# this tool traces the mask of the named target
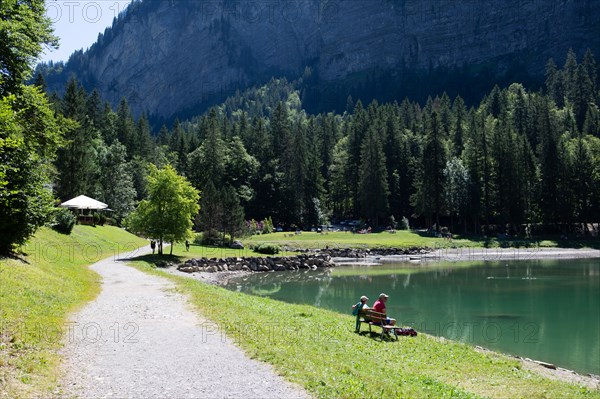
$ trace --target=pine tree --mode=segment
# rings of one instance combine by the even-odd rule
[[[348,184],[352,192],[352,208],[356,213],[360,208],[361,200],[359,187],[359,168],[357,168],[361,161],[362,144],[367,132],[369,124],[368,116],[362,105],[360,99],[356,104],[352,117],[349,123],[348,136],[349,136],[348,147],[348,160],[347,164],[348,170],[346,171],[348,179]]]
[[[400,123],[398,119],[393,113],[391,109],[387,109],[386,115],[385,136],[385,142],[384,151],[386,160],[387,182],[390,193],[389,199],[390,213],[397,219],[404,215],[400,214],[402,188],[400,185],[400,178],[399,171],[402,167],[401,162],[401,155],[402,141],[400,127]]]
[[[345,218],[351,208],[352,199],[351,192],[348,182],[347,170],[349,170],[348,163],[348,137],[344,135],[336,144],[332,152],[332,160],[329,169],[330,181],[328,195],[334,214]]]
[[[542,98],[539,104],[540,106],[538,113],[537,125],[539,126],[540,138],[540,147],[539,152],[541,181],[539,201],[543,219],[546,223],[556,223],[561,221],[561,212],[560,208],[563,203],[562,197],[569,196],[566,191],[568,188],[564,185],[563,177],[566,167],[563,162],[563,158],[559,156],[559,142],[558,133],[556,129],[557,124],[552,110],[546,99]]]
[[[459,217],[463,219],[466,231],[466,225],[469,202],[470,186],[471,182],[468,170],[458,158],[454,157],[448,161],[444,170],[444,178],[446,183],[445,188],[445,201],[447,205],[448,211],[451,216],[451,231],[454,231],[454,217]]]
[[[558,107],[561,108],[564,106],[565,95],[564,78],[562,73],[558,71],[557,67],[553,59],[551,58],[546,65],[546,78],[545,83],[547,92]]]
[[[102,130],[103,118],[103,113],[102,104],[99,92],[95,88],[92,92],[87,99],[86,106],[86,114],[90,123],[92,127],[98,130]]]
[[[103,194],[103,199],[113,211],[114,216],[120,221],[133,211],[137,194],[134,185],[130,168],[126,161],[126,148],[118,141],[109,147],[106,156],[101,164],[102,171],[100,176]]]
[[[208,118],[206,137],[202,145],[188,156],[188,175],[190,180],[194,186],[202,190],[210,180],[215,187],[222,187],[226,167],[226,152],[225,145],[222,139],[218,118],[214,109],[210,114]]]
[[[46,93],[47,89],[47,84],[42,73],[38,73],[36,76],[36,77],[33,84],[37,87],[39,88],[42,93]]]
[[[434,109],[426,120],[426,133],[425,144],[420,164],[420,174],[417,178],[416,185],[416,192],[413,197],[413,205],[417,213],[427,215],[427,221],[429,225],[432,221],[432,217],[435,217],[435,223],[438,229],[440,228],[440,217],[445,208],[444,199],[444,171],[447,161],[447,147],[443,136],[444,134],[439,114]]]
[[[87,120],[86,111],[86,93],[75,79],[71,79],[68,84],[61,104],[62,114],[74,121],[78,124],[65,135],[66,145],[59,150],[56,162],[56,166],[59,176],[56,191],[59,198],[67,200],[79,195],[94,196],[97,192],[96,187],[99,168],[98,163],[98,148],[104,146],[97,131],[93,129],[86,129]]]
[[[220,196],[223,210],[222,219],[222,230],[224,234],[228,234],[230,237],[230,243],[232,243],[241,232],[244,224],[244,209],[241,205],[236,191],[232,186],[227,185],[221,190],[221,194]]]
[[[380,223],[384,223],[389,215],[389,204],[388,200],[389,192],[387,177],[386,160],[379,134],[375,127],[371,127],[367,132],[362,144],[359,171],[359,186],[361,215],[368,221],[378,227]]]
[[[151,134],[150,126],[146,115],[142,114],[138,121],[136,128],[136,132],[137,138],[136,140],[137,144],[135,154],[146,160],[152,160],[153,156],[154,144]]]
[[[223,223],[224,210],[222,204],[222,200],[220,194],[211,180],[209,181],[205,183],[200,204],[200,208],[201,210],[196,219],[196,226],[200,228],[203,232],[203,242],[207,244],[214,244],[214,242],[209,242],[218,236],[218,232]]]
[[[583,134],[579,134],[570,144],[570,160],[571,170],[569,183],[572,187],[574,208],[573,211],[576,222],[585,222],[593,220],[593,199],[594,191],[593,187],[594,183],[594,169],[593,160],[588,143]]]
[[[170,133],[166,125],[163,124],[161,128],[157,137],[157,145],[162,146],[166,146],[169,144],[170,140]]]
[[[129,158],[136,152],[136,130],[134,120],[127,101],[124,97],[120,103],[117,111],[116,128],[116,137],[125,147]]]
[[[307,142],[306,173],[304,203],[305,214],[304,218],[305,224],[311,226],[320,225],[323,221],[323,215],[324,211],[321,206],[324,195],[324,178],[321,172],[323,162],[320,151],[323,146],[320,134],[321,132],[318,128],[315,119],[310,119],[307,129]]]
[[[110,103],[106,102],[103,109],[99,129],[100,133],[106,145],[112,145],[117,139],[117,116],[112,110]]]
[[[224,184],[233,187],[243,206],[251,201],[255,196],[255,192],[252,183],[255,179],[258,171],[259,165],[258,161],[247,152],[240,137],[236,136],[231,139],[227,146],[225,158],[225,174],[223,178]]]
[[[454,101],[453,107],[452,111],[454,115],[454,124],[451,130],[453,147],[452,145],[452,152],[453,156],[458,157],[461,155],[464,147],[464,129],[465,119],[467,116],[467,110],[465,104],[463,100],[460,96],[457,96]]]

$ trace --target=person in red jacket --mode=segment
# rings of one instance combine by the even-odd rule
[[[386,325],[395,325],[397,320],[387,317],[386,311],[386,307],[385,303],[386,303],[389,297],[386,293],[381,293],[378,300],[373,305],[372,309],[380,313],[382,313],[386,315]]]

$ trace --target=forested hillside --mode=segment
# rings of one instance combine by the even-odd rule
[[[527,223],[543,224],[547,229],[564,230],[576,223],[600,221],[600,126],[598,68],[590,51],[579,61],[571,51],[560,69],[551,59],[548,63],[544,91],[533,92],[516,83],[490,91],[476,107],[468,108],[460,96],[430,98],[423,106],[406,98],[400,102],[363,104],[348,97],[345,113],[309,115],[303,109],[295,84],[273,79],[268,85],[239,93],[206,114],[185,122],[176,121],[170,129],[164,125],[154,139],[145,116],[135,121],[125,99],[115,112],[95,91],[89,94],[73,79],[69,82],[63,98],[54,97],[56,109],[81,125],[69,134],[68,145],[59,152],[57,194],[62,200],[77,194],[87,194],[109,203],[121,218],[145,195],[146,164],[172,164],[202,191],[201,216],[197,222],[199,230],[226,229],[226,225],[240,226],[242,218],[260,220],[271,216],[275,225],[307,227],[345,218],[361,219],[371,226],[388,226],[407,216],[415,226],[447,225],[455,230],[481,231],[482,225],[509,225],[518,232]]]

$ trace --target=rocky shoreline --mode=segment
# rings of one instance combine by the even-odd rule
[[[434,249],[423,247],[411,247],[409,248],[341,248],[307,249],[297,250],[300,255],[277,257],[255,257],[251,256],[222,258],[200,258],[190,259],[181,264],[177,265],[177,270],[187,273],[252,272],[262,272],[290,270],[294,271],[336,267],[335,262],[345,259],[349,260],[370,258],[378,260],[376,264],[385,260],[380,258],[388,257],[388,261],[395,260],[426,262],[439,261],[462,261],[560,259],[593,258],[600,258],[600,250],[592,249],[536,248],[463,248]],[[172,266],[164,264],[159,267]],[[294,249],[287,248],[288,252]]]
[[[382,247],[378,248],[336,248],[314,249],[297,250],[300,252],[309,253],[315,253],[323,255],[328,255],[333,258],[363,258],[371,256],[388,256],[411,255],[424,255],[433,251],[433,249],[424,247],[394,248],[392,247]]]
[[[186,273],[206,272],[210,273],[223,272],[235,272],[239,271],[252,272],[262,272],[309,269],[328,268],[334,267],[335,263],[331,260],[332,256],[326,254],[301,254],[296,256],[272,257],[251,257],[219,258],[202,258],[190,259],[183,263],[177,266],[177,270]]]

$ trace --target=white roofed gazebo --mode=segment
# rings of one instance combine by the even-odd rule
[[[60,204],[60,207],[68,208],[76,213],[78,217],[79,222],[83,224],[94,224],[94,219],[93,214],[91,211],[108,210],[108,205],[92,198],[88,197],[84,195],[79,196],[67,201]]]
[[[99,210],[108,208],[108,205],[106,204],[84,195],[79,196],[67,201],[60,204],[61,207],[65,207],[70,209],[87,210],[85,209],[94,210]]]

